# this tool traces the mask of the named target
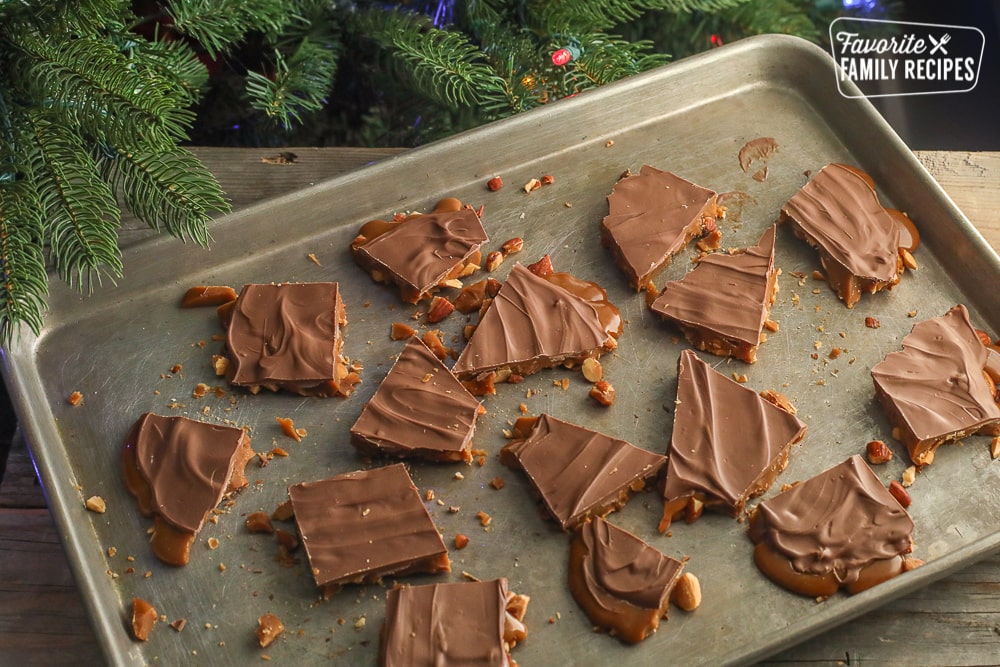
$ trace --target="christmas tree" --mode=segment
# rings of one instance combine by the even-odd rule
[[[831,0],[441,0],[390,3],[307,0],[51,0],[35,2],[0,0],[0,329],[0,344],[8,344],[23,324],[37,333],[42,326],[50,267],[60,279],[84,291],[122,274],[118,234],[122,205],[154,229],[203,246],[209,243],[208,221],[229,206],[215,179],[184,146],[189,143],[259,145],[414,145],[564,98],[657,66],[681,56],[750,34],[780,31],[820,41],[823,25],[844,8]]]

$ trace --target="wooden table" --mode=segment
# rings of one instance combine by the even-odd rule
[[[103,657],[91,630],[25,446],[15,438],[0,487],[0,664],[99,665]],[[1000,553],[776,656],[766,664],[859,665],[980,665],[1000,663]],[[287,148],[299,157],[294,165],[264,164],[261,158],[276,155],[278,150],[203,148],[195,151],[218,177],[237,209],[269,197],[301,188],[390,155],[397,149],[327,148]],[[1000,153],[924,152],[917,155],[994,248],[1000,249]]]

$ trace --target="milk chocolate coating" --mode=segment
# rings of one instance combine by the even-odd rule
[[[873,188],[853,170],[838,164],[829,164],[818,173],[782,208],[782,212],[803,233],[810,244],[828,253],[830,257],[855,276],[890,284],[898,279],[898,250],[900,246],[900,228],[879,201]]]
[[[912,519],[875,475],[860,455],[855,455],[842,463],[759,504],[752,518],[748,535],[754,543],[764,542],[787,559],[795,572],[820,576],[832,574],[842,586],[857,581],[862,569],[878,561],[892,559],[910,551],[912,544],[911,536],[914,526]]]
[[[642,489],[645,480],[655,477],[666,462],[666,458],[620,440],[542,413],[526,439],[513,441],[504,447],[501,453],[501,461],[509,467],[524,470],[546,509],[565,531],[591,515],[602,516],[623,506],[631,491]]]
[[[681,574],[682,563],[662,553],[636,536],[600,518],[584,521],[575,534],[571,547],[569,570],[569,586],[574,598],[595,625],[609,630],[624,641],[634,643],[643,640],[657,628],[660,620],[666,614],[671,592]]]
[[[419,456],[436,460],[470,460],[469,446],[481,405],[418,338],[412,337],[405,347],[352,428],[352,443],[367,454],[379,452],[402,457]]]
[[[511,664],[504,642],[507,590],[507,582],[504,578],[490,581],[433,584],[389,589],[386,593],[386,620],[382,635],[380,663],[383,667],[504,667]]]
[[[979,339],[970,321],[968,312],[964,305],[956,305],[945,315],[918,323],[902,341],[902,350],[888,354],[883,361],[874,366],[871,371],[877,395],[893,425],[901,428],[903,439],[916,463],[925,464],[933,460],[933,451],[940,443],[1000,424],[1000,409],[984,376],[984,370],[988,367],[989,351]]]
[[[369,270],[380,267],[405,291],[422,294],[436,286],[455,265],[461,262],[487,241],[488,237],[476,212],[467,207],[456,211],[445,211],[411,216],[355,249],[358,261]]]
[[[177,529],[196,534],[201,528],[208,513],[220,503],[230,484],[238,453],[244,444],[245,431],[238,428],[201,422],[180,416],[167,417],[146,413],[140,417],[130,432],[125,447],[134,449],[136,467],[150,490],[150,507],[146,508]]]
[[[692,336],[697,340],[720,338],[742,345],[756,348],[773,299],[775,275],[774,258],[775,226],[771,225],[762,235],[757,245],[735,254],[713,253],[702,257],[696,266],[680,280],[668,282],[660,295],[651,306],[652,310],[683,327],[693,327]]]
[[[320,481],[299,483],[289,487],[288,492],[297,524],[316,582],[320,585],[373,581],[386,574],[417,571],[426,572],[447,571],[447,550],[405,467],[401,463],[365,471],[351,472]]]
[[[271,385],[307,391],[311,387],[322,387],[343,378],[347,369],[338,369],[341,343],[340,327],[347,322],[337,283],[292,283],[287,284],[249,284],[244,287],[236,301],[227,332],[226,347],[230,361],[226,372],[229,382],[238,386]]]
[[[757,393],[713,369],[690,350],[683,350],[679,364],[677,400],[663,496],[667,501],[697,494],[710,505],[718,502],[733,516],[741,512],[748,498],[761,494],[770,486],[787,463],[790,447],[804,438],[807,424],[785,410],[764,399]]]
[[[703,217],[715,218],[716,193],[670,173],[645,165],[637,175],[629,175],[617,182],[608,198],[609,215],[604,218],[601,225],[602,243],[611,248],[617,262],[635,287],[641,288],[667,265],[672,257],[679,252],[704,229]]]
[[[483,315],[470,340],[452,367],[452,371],[461,378],[488,370],[520,364],[534,365],[534,370],[559,363],[565,358],[575,358],[588,352],[595,356],[607,346],[613,345],[613,337],[603,325],[598,311],[593,304],[549,280],[539,277],[519,263],[514,265],[502,287]]]

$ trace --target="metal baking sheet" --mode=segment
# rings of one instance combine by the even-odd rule
[[[670,432],[681,336],[650,314],[597,241],[607,193],[622,172],[648,163],[722,192],[743,193],[721,226],[726,247],[751,245],[810,174],[831,161],[854,163],[871,173],[885,202],[909,212],[923,234],[918,266],[893,291],[867,297],[848,311],[825,285],[810,278],[818,257],[780,227],[775,260],[783,272],[772,318],[779,322],[752,365],[702,355],[725,374],[745,374],[749,388],[781,390],[795,403],[809,430],[777,485],[809,477],[861,450],[873,437],[891,441],[889,426],[874,402],[869,369],[899,344],[914,323],[965,302],[979,327],[1000,332],[1000,292],[976,287],[997,282],[1000,270],[996,255],[866,101],[838,95],[832,61],[822,50],[791,37],[753,38],[431,145],[222,219],[213,226],[214,246],[208,251],[160,238],[127,249],[124,281],[84,298],[57,284],[51,296],[51,313],[40,336],[25,335],[4,354],[4,374],[100,641],[112,664],[245,664],[266,654],[280,664],[375,664],[386,588],[374,585],[350,588],[321,602],[302,553],[293,565],[279,563],[274,539],[245,531],[242,516],[278,506],[290,484],[378,464],[362,460],[349,443],[348,430],[402,346],[388,337],[392,321],[418,322],[391,290],[374,284],[350,259],[348,244],[363,221],[407,210],[427,210],[444,195],[484,206],[491,250],[510,237],[524,237],[524,263],[550,253],[555,267],[602,283],[628,320],[617,351],[603,360],[619,399],[610,410],[593,405],[578,371],[548,370],[486,398],[474,445],[490,452],[483,466],[411,464],[414,481],[442,501],[427,503],[448,544],[457,532],[471,536],[466,550],[452,550],[453,572],[448,576],[408,578],[413,583],[461,580],[463,571],[481,578],[507,577],[513,590],[530,595],[529,637],[513,654],[521,665],[629,665],[746,663],[758,660],[953,571],[1000,547],[1000,466],[991,459],[983,436],[943,450],[912,487],[916,552],[926,566],[854,597],[839,594],[820,604],[779,589],[755,570],[744,524],[716,514],[658,535],[660,503],[655,493],[641,494],[610,519],[687,564],[701,579],[705,601],[694,614],[674,609],[655,635],[635,647],[594,631],[566,589],[567,537],[538,515],[523,477],[498,464],[503,430],[525,404],[530,414],[547,412],[665,453]],[[363,385],[347,400],[229,392],[223,397],[192,398],[196,383],[219,384],[210,367],[219,327],[212,309],[181,310],[178,299],[193,284],[339,280],[348,311],[345,352],[364,364]],[[257,452],[281,445],[291,456],[247,471],[252,484],[197,538],[189,566],[171,569],[151,557],[143,518],[122,485],[118,451],[129,426],[145,410],[249,426]],[[148,642],[135,643],[127,631],[131,598],[149,600],[167,620],[187,619],[182,633],[159,623]],[[778,141],[764,181],[755,180],[738,166],[739,148],[759,136]],[[265,651],[255,644],[256,618],[274,612],[287,626],[286,635]],[[288,417],[309,433],[300,444],[283,437],[274,417]],[[896,460],[875,470],[884,481],[899,477],[907,461],[899,445]],[[691,267],[689,248],[657,282],[678,277]],[[82,500],[95,493],[107,499],[107,514],[87,513]],[[519,186],[548,173],[556,182],[528,194]],[[465,321],[454,315],[442,324],[450,343]],[[484,183],[501,174],[507,187],[490,193]],[[474,517],[481,510],[493,516],[488,531]],[[65,397],[82,391],[84,403],[71,408]],[[877,317],[882,328],[866,328],[865,316]],[[500,491],[488,485],[498,475],[507,483]]]

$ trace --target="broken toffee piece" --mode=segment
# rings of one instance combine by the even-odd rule
[[[608,301],[606,291],[595,283],[577,278],[567,273],[553,271],[547,256],[529,269],[519,263],[515,264],[493,300],[483,313],[469,341],[451,369],[462,381],[482,380],[484,376],[524,376],[558,365],[572,366],[616,348],[623,324],[619,310]],[[474,393],[492,393],[492,380],[488,390]]]
[[[859,169],[841,164],[833,163],[826,166],[782,207],[779,221],[788,221],[795,235],[818,251],[827,282],[849,309],[860,300],[862,292],[875,293],[898,284],[904,268],[900,249],[915,247],[915,241],[901,213],[884,208],[879,201],[870,177]]]
[[[248,284],[244,286],[235,302],[219,309],[220,321],[227,332],[222,363],[217,365],[217,372],[225,375],[229,383],[256,393],[262,388],[274,391],[283,390],[307,396],[348,396],[360,380],[342,353],[343,342],[341,328],[347,324],[346,310],[337,283]]]
[[[145,412],[132,426],[121,451],[121,464],[126,487],[135,498],[142,513],[153,518],[151,541],[153,553],[165,563],[180,566],[189,562],[191,545],[209,513],[219,505],[225,495],[248,485],[243,472],[245,466],[255,454],[250,446],[250,437],[244,429],[197,421],[181,416],[166,417]]]
[[[715,192],[686,180],[674,174],[644,164],[639,174],[626,173],[614,186],[608,197],[609,213],[601,222],[601,243],[610,249],[617,264],[637,290],[641,290],[665,268],[674,256],[696,237],[715,229],[715,219],[723,216],[724,210],[717,205],[717,196]]]
[[[788,590],[813,598],[826,598],[842,588],[853,595],[904,572],[904,556],[911,551],[914,523],[907,512],[880,481],[860,454],[855,456],[759,504],[751,515],[748,536],[756,544],[753,556],[756,565],[765,575]]]
[[[515,437],[528,433],[503,447],[500,454],[501,463],[513,469],[523,471],[547,512],[565,530],[570,530],[589,517],[603,516],[624,506],[632,494],[643,489],[648,481],[657,475],[666,462],[665,458],[622,440],[543,414],[536,418],[523,418],[518,420]]]
[[[368,455],[385,454],[402,458],[415,457],[438,461],[472,461],[471,440],[478,416],[483,410],[482,406],[421,340],[412,336],[351,429],[351,441],[359,450]]]
[[[659,531],[665,531],[673,519],[684,514],[689,521],[696,519],[702,509],[716,509],[735,517],[741,515],[748,500],[765,492],[787,465],[791,446],[803,440],[807,425],[785,409],[713,369],[690,350],[683,350],[679,364],[677,399],[664,488],[664,511]]]
[[[672,590],[680,577],[683,567],[681,562],[662,553],[636,536],[598,517],[583,522],[574,533],[570,549],[568,573],[570,592],[592,623],[627,643],[634,644],[640,642],[656,631],[661,619],[666,618]]]
[[[772,224],[762,235],[757,245],[734,253],[714,253],[703,256],[695,267],[680,280],[668,282],[660,295],[651,305],[652,310],[675,324],[695,348],[721,356],[732,356],[752,364],[763,337],[762,332],[778,289],[776,276],[781,272],[774,267],[775,228]]]
[[[991,360],[993,352],[983,344],[972,325],[965,305],[956,305],[944,315],[918,323],[902,341],[902,350],[890,353],[871,370],[877,398],[893,427],[893,435],[905,444],[913,463],[922,466],[932,463],[938,446],[976,433],[1000,435],[1000,411],[994,393],[999,370]]]
[[[400,463],[385,467],[342,474],[320,481],[299,483],[289,487],[288,492],[295,519],[316,582],[326,596],[335,592],[345,584],[377,582],[387,575],[449,572],[450,564],[447,549],[405,467]]]
[[[374,220],[364,224],[350,246],[356,262],[378,282],[393,283],[399,288],[401,298],[408,303],[417,303],[451,281],[455,281],[454,287],[462,287],[459,278],[477,269],[481,260],[480,247],[488,238],[478,213],[455,198],[446,198],[437,203],[434,212],[427,214],[414,214],[391,221]]]
[[[386,620],[381,633],[380,662],[381,667],[439,667],[480,665],[484,667],[503,667],[515,665],[509,654],[511,649],[526,638],[527,630],[523,620],[529,598],[509,591],[506,578],[490,581],[471,581],[390,588],[386,594]]]

